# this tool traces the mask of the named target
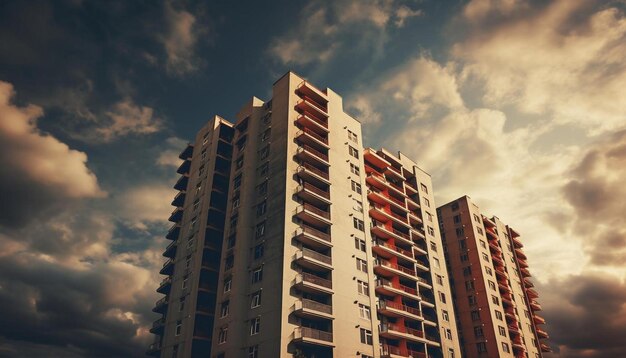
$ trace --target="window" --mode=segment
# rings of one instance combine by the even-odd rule
[[[239,156],[241,157],[237,158],[236,163],[236,168],[237,170],[242,168],[244,163],[244,158],[243,156]]]
[[[462,250],[466,250],[467,248],[467,243],[465,239],[461,239],[458,241],[459,247]]]
[[[229,313],[229,301],[225,301],[221,303],[220,317],[226,317]]]
[[[446,297],[444,293],[439,291],[438,294],[439,294],[439,298],[442,303],[446,303]]]
[[[256,238],[259,238],[265,235],[265,222],[263,222],[256,225],[255,234]]]
[[[492,302],[496,305],[500,305],[499,300],[500,299],[496,296],[494,295],[490,296],[492,297]]]
[[[190,255],[189,254],[186,258],[186,266],[184,266],[188,269],[190,268],[191,264],[192,256]]]
[[[431,250],[436,252],[437,250],[437,244],[435,242],[431,241],[430,242],[430,248]]]
[[[354,181],[351,181],[351,187],[353,191],[359,194],[361,194],[362,193],[361,186],[360,184]]]
[[[187,288],[188,284],[188,276],[186,276],[183,278],[182,285],[182,289],[183,289]]]
[[[463,267],[463,275],[466,276],[471,276],[472,272],[471,266],[466,266],[468,267]]]
[[[232,204],[233,210],[239,208],[240,204],[240,197],[239,192],[235,192],[237,193],[233,194]]]
[[[464,230],[461,226],[461,228],[456,228],[456,233],[457,237],[464,237]]]
[[[353,208],[356,211],[362,213],[363,211],[363,206],[362,202],[353,198],[354,203]]]
[[[426,214],[428,221],[432,222],[433,221],[433,217],[431,213],[427,212],[426,213]]]
[[[251,308],[255,308],[260,306],[261,304],[262,291],[259,290],[259,291],[254,292],[251,297]]]
[[[448,358],[455,358],[455,356],[454,349],[450,348],[449,347],[448,354]]]
[[[267,207],[267,203],[264,199],[264,201],[257,205],[257,217],[265,215]]]
[[[495,315],[498,320],[503,320],[503,316],[501,312],[497,310],[495,310]]]
[[[225,260],[225,269],[228,270],[233,268],[234,264],[234,255],[230,254],[232,255],[227,256]]]
[[[482,253],[482,256],[483,260],[488,262],[489,260],[489,258],[487,254],[486,253]]]
[[[486,343],[484,342],[479,342],[481,343],[477,343],[477,349],[479,353],[483,353],[487,352],[487,350]]]
[[[493,290],[496,290],[496,286],[495,283],[489,280],[488,283],[489,287]]]
[[[259,267],[259,268],[253,270],[252,277],[252,283],[256,283],[262,281],[263,275],[263,267]]]
[[[357,258],[356,261],[357,270],[367,273],[367,262],[364,260]]]
[[[371,312],[370,307],[363,304],[359,304],[359,313],[360,317],[369,320],[371,320]]]
[[[350,169],[351,173],[352,173],[358,176],[359,174],[360,176],[360,170],[359,166],[356,165],[352,163],[350,163]]]
[[[473,321],[477,321],[480,320],[480,312],[478,310],[475,310],[471,311],[471,316]]]
[[[484,240],[480,240],[480,245],[482,248],[486,248],[486,242]]]
[[[242,175],[240,174],[234,178],[233,184],[233,188],[234,190],[238,189],[241,185],[242,179]]]
[[[473,213],[473,218],[475,222],[480,223],[481,221],[478,215],[474,214]]]
[[[442,310],[442,316],[443,320],[448,321],[449,321],[449,315],[448,311],[444,310]]]
[[[369,296],[369,287],[368,283],[357,279],[358,293],[364,295]]]
[[[230,291],[231,290],[232,282],[232,278],[229,277],[224,280],[223,287],[224,288],[223,291],[225,293]]]
[[[423,198],[423,202],[426,207],[430,207],[430,203],[429,199],[425,198]]]
[[[493,272],[491,268],[487,267],[486,266],[485,270],[488,275],[493,276]]]
[[[268,185],[268,181],[264,181],[264,182],[259,185],[258,184],[257,191],[259,196],[263,196],[267,194]]]
[[[504,352],[509,353],[510,351],[509,347],[507,343],[502,342],[502,348]]]
[[[184,296],[179,299],[179,312],[182,312],[184,310],[185,302],[186,297]]]
[[[428,232],[431,236],[434,236],[435,235],[434,228],[430,226],[427,226]]]
[[[194,201],[193,206],[193,210],[194,212],[198,210],[200,205],[200,199],[198,198],[197,197]]]
[[[260,317],[256,317],[250,321],[250,335],[255,335],[259,333],[260,331],[260,323],[261,319]]]
[[[219,329],[218,338],[218,344],[222,344],[226,342],[227,340],[228,331],[228,327],[222,327]]]
[[[483,231],[482,228],[478,227],[476,228],[478,233],[481,235],[483,235]]]
[[[455,202],[451,204],[451,208],[453,212],[454,211],[459,210],[459,206],[458,202]]]
[[[269,152],[270,152],[269,146],[267,146],[263,148],[259,151],[259,156],[261,160],[265,159],[269,156]]]
[[[253,256],[255,260],[262,258],[264,254],[264,244],[262,243],[257,245],[254,248]]]
[[[506,337],[506,329],[504,327],[500,326],[498,326],[499,334],[502,336]]]
[[[354,228],[360,230],[360,231],[364,231],[364,223],[363,221],[358,219],[355,217],[353,217],[353,224]]]
[[[258,345],[256,345],[248,348],[248,353],[247,358],[259,358],[259,352]]]
[[[264,142],[270,139],[271,129],[266,129],[261,135],[261,141]]]
[[[468,258],[468,254],[465,253],[460,255],[460,260],[461,262],[465,262],[468,261],[469,257]]]
[[[349,154],[355,158],[357,159],[359,158],[359,154],[358,150],[351,146],[349,146]]]
[[[349,130],[348,131],[348,138],[352,141],[356,143],[358,143],[358,138],[357,134]]]
[[[524,310],[524,314],[526,318],[530,318],[530,314],[528,310]]]
[[[174,358],[178,357],[179,347],[179,345],[177,344],[173,346],[172,355],[173,358]]]
[[[468,295],[468,301],[469,305],[473,305],[477,303],[476,298],[474,295]]]
[[[237,225],[238,219],[238,215],[235,215],[230,218],[230,222],[229,224],[231,228],[231,231],[234,231],[234,229]]]
[[[474,290],[474,282],[471,280],[467,281],[465,283],[466,290],[470,291],[473,290]]]
[[[428,189],[426,185],[422,183],[420,185],[421,190],[425,193],[428,193]]]
[[[181,334],[182,330],[182,322],[183,321],[179,320],[177,322],[176,320],[175,335],[178,336]]]
[[[365,240],[359,239],[360,238],[355,238],[355,248],[361,251],[366,252],[366,244]]]
[[[479,338],[484,336],[483,330],[482,326],[478,326],[474,327],[474,333],[475,337]]]
[[[369,330],[362,328],[360,328],[360,335],[361,343],[371,345],[373,344],[372,336],[372,332]]]
[[[445,336],[448,340],[452,340],[452,334],[450,329],[445,329]]]
[[[438,258],[433,257],[432,259],[433,265],[434,267],[439,268],[440,268],[440,262]]]
[[[443,285],[443,276],[436,274],[436,281],[439,285]]]

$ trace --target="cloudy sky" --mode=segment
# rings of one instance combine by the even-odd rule
[[[363,122],[366,145],[404,151],[433,175],[439,205],[467,193],[486,213],[494,214],[522,232],[556,357],[626,357],[626,80],[626,3],[622,0],[531,0],[299,1],[250,2],[56,1],[0,1],[0,356],[122,357],[141,356],[152,339],[147,328],[157,317],[150,311],[155,301],[166,231],[178,152],[208,118],[217,113],[230,119],[252,94],[268,99],[273,81],[290,69],[343,95],[346,109]]]

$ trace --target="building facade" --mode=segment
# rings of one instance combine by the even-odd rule
[[[439,223],[446,252],[446,260],[452,280],[452,287],[461,343],[464,357],[541,357],[543,352],[549,352],[549,347],[540,341],[549,337],[539,325],[546,323],[539,313],[541,307],[537,301],[538,293],[534,290],[519,233],[494,216],[490,218],[482,214],[478,206],[471,202],[470,197],[464,196],[438,208]]]
[[[181,180],[174,186],[181,191],[173,203],[176,208],[170,220],[176,222],[167,237],[173,241],[163,255],[169,258],[161,273],[168,275],[157,291],[166,294],[154,308],[164,316],[152,327],[157,339],[148,352],[155,356],[252,357],[460,357],[457,327],[430,176],[404,155],[363,147],[360,123],[343,111],[342,98],[330,89],[321,90],[290,71],[274,83],[270,101],[252,98],[239,112],[233,125],[217,117],[199,132],[194,143],[182,153]]]

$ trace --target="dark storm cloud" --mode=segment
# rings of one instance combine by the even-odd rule
[[[611,135],[600,143],[593,146],[587,152],[571,172],[572,179],[562,188],[562,193],[569,204],[573,207],[575,215],[573,221],[575,229],[584,235],[585,239],[584,245],[593,265],[622,267],[626,261],[626,232],[623,228],[624,213],[626,212],[626,159],[626,130],[622,130]]]
[[[146,283],[145,274],[126,265],[98,265],[85,269],[72,269],[48,262],[30,254],[16,253],[14,255],[0,257],[0,307],[7,307],[0,316],[0,336],[5,338],[8,352],[0,351],[0,355],[23,356],[24,343],[28,341],[27,350],[45,352],[44,347],[66,348],[69,355],[74,352],[84,356],[136,357],[142,355],[148,342],[147,336],[137,337],[137,331],[141,324],[147,324],[150,319],[146,303],[153,301],[153,295],[143,288]],[[133,316],[127,316],[126,312],[133,312]]]
[[[626,334],[626,286],[624,281],[609,275],[589,274],[583,274],[579,276],[570,276],[560,280],[553,280],[544,285],[539,285],[538,290],[546,293],[542,298],[544,310],[538,313],[548,320],[546,328],[551,337],[549,341],[565,357],[609,358],[626,357],[626,342],[623,338]]]

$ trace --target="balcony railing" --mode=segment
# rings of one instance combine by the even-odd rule
[[[327,314],[332,314],[332,306],[315,301],[303,298],[299,301],[303,309],[308,309]]]
[[[315,174],[323,178],[323,179],[328,180],[329,178],[329,174],[314,166],[308,163],[302,163],[299,168],[301,171],[300,167]]]
[[[383,240],[377,239],[372,241],[374,242],[373,243],[378,246],[385,247],[396,252],[413,259],[413,255],[411,251],[403,249],[394,245],[388,243]]]
[[[416,271],[390,262],[386,260],[377,259],[376,261],[375,259],[375,264],[397,270],[409,275],[417,277],[416,276]]]
[[[411,295],[420,297],[420,296],[417,290],[413,288],[400,284],[392,283],[391,281],[384,279],[378,279],[376,282],[377,287],[388,287],[403,291]]]
[[[383,224],[379,222],[374,222],[374,227],[377,227],[382,229],[388,232],[390,232],[397,236],[398,236],[408,241],[412,241],[409,235],[402,232],[393,228],[394,227],[388,228]]]
[[[307,211],[322,217],[330,220],[330,212],[327,212],[307,203],[305,203],[300,206],[302,210]]]
[[[416,316],[421,316],[421,312],[419,309],[412,307],[399,303],[387,300],[382,300],[380,301],[379,302],[379,308],[382,309],[389,308],[403,311]]]
[[[329,332],[315,329],[306,327],[297,327],[295,330],[295,334],[296,338],[302,337],[303,338],[307,338],[324,341],[329,342],[333,342],[333,336],[332,332]]]
[[[297,192],[299,192],[303,190],[306,190],[316,194],[326,199],[330,199],[330,192],[326,191],[323,190],[311,184],[307,183],[303,183],[297,188]]]
[[[313,259],[324,263],[330,265],[332,265],[332,258],[329,256],[325,255],[313,250],[306,248],[302,248],[301,252],[304,257]]]
[[[300,130],[296,135],[296,137],[298,137],[305,134],[310,136],[319,141],[327,145],[328,145],[328,139],[321,136],[314,131],[310,129],[305,127]]]
[[[297,120],[301,123],[306,123],[306,121],[315,123],[318,126],[322,128],[327,132],[328,132],[328,123],[325,121],[316,117],[315,115],[305,110],[302,110],[301,114],[298,118]]]
[[[330,289],[332,289],[332,281],[308,273],[302,273],[298,275],[302,280],[302,281],[310,283]]]
[[[298,150],[301,151],[303,150],[325,161],[326,162],[328,162],[328,155],[324,154],[317,150],[312,147],[305,144],[301,144]]]
[[[301,232],[320,239],[324,241],[331,242],[331,235],[321,231],[305,225],[301,225],[300,228]]]
[[[382,332],[386,332],[390,330],[402,333],[406,333],[417,337],[424,338],[424,332],[420,330],[404,326],[404,325],[397,324],[391,323],[384,323],[380,324],[380,331]]]

